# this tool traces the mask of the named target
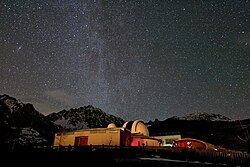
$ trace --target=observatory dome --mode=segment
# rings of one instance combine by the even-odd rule
[[[140,134],[144,136],[149,136],[149,132],[148,129],[142,120],[137,120],[133,121],[129,121],[124,123],[122,127],[130,130],[132,134]]]
[[[116,128],[116,125],[114,123],[110,123],[107,127],[108,128]]]

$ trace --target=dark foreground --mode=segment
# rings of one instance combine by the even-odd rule
[[[138,166],[149,167],[166,167],[170,166],[179,167],[197,167],[199,166],[204,167],[221,166],[225,166],[250,167],[250,154],[239,155],[240,157],[230,157],[231,155],[222,154],[221,156],[217,156],[217,154],[205,153],[200,153],[195,151],[185,150],[180,151],[166,150],[152,150],[132,149],[128,148],[126,149],[99,149],[95,150],[83,149],[67,151],[63,150],[43,149],[25,150],[5,151],[1,151],[2,162],[3,164],[7,163],[8,165],[31,166],[50,166],[54,165],[59,166],[70,166],[95,166],[99,165],[104,166],[133,166],[140,167]]]

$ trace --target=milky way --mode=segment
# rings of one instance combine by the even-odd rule
[[[221,114],[232,119],[244,119],[250,117],[250,2],[241,0],[209,0],[205,1],[197,0],[188,1],[184,0],[167,0],[163,1],[147,0],[102,0],[21,0],[17,1],[1,0],[0,5],[0,94],[8,94],[24,102],[32,103],[38,111],[46,115],[64,109],[77,108],[82,106],[91,105],[101,109],[108,114],[118,116],[126,120],[142,119],[146,121],[157,119],[162,120],[174,116],[180,116],[195,112],[203,112]]]

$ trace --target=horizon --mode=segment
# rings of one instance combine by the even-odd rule
[[[224,121],[226,118],[230,119],[225,121],[240,121],[250,119],[250,116],[249,118],[239,119],[231,119],[231,118],[224,115],[218,114],[220,113],[216,113],[198,112],[188,113],[185,115],[176,115],[169,117],[160,119],[158,118],[152,118],[148,120],[144,120],[140,118],[136,118],[129,120],[127,120],[123,118],[118,115],[116,115],[110,114],[102,110],[102,109],[89,104],[90,105],[86,105],[74,108],[64,109],[63,109],[59,111],[52,112],[46,115],[41,112],[35,108],[35,107],[32,103],[26,102],[22,102],[21,100],[7,94],[0,94],[0,96],[4,96],[5,95],[10,97],[16,99],[18,103],[29,104],[33,105],[34,109],[45,116],[47,116],[54,113],[56,114],[64,110],[68,111],[67,112],[72,109],[80,109],[81,107],[85,107],[92,106],[92,107],[100,110],[106,114],[108,115],[112,115],[118,118],[120,118],[125,121],[128,121],[135,120],[139,119],[146,123],[150,122],[151,121],[153,122],[157,120],[159,121],[163,121],[167,119],[172,118],[183,119],[184,117],[184,120],[198,120],[196,119],[187,119],[187,117],[192,115],[193,116],[205,114],[209,116],[215,115],[216,116],[222,116]]]

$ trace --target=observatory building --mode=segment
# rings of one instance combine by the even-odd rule
[[[130,131],[121,127],[116,127],[115,124],[111,123],[112,124],[109,124],[107,128],[96,128],[79,130],[67,132],[60,132],[55,134],[54,139],[53,147],[66,146],[75,146],[73,147],[82,146],[88,146],[93,145],[93,146],[97,145],[110,146],[130,146],[130,143],[131,135]]]
[[[54,139],[53,147],[66,146],[87,146],[91,145],[93,146],[97,145],[112,146],[160,146],[161,144],[161,140],[153,137],[151,137],[150,138],[148,129],[142,120],[136,120],[132,121],[129,121],[124,123],[122,127],[116,127],[115,123],[111,123],[106,127],[108,128],[96,128],[79,130],[67,132],[60,132],[55,134]]]

